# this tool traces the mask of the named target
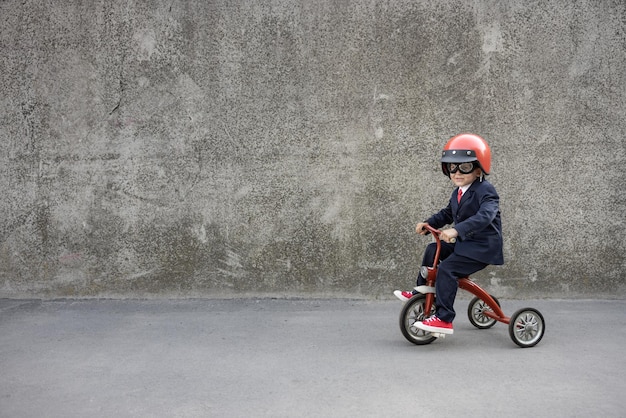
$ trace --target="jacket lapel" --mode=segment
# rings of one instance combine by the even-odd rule
[[[470,198],[471,194],[475,193],[474,192],[473,190],[474,184],[475,182],[470,185],[470,186],[462,195],[460,202],[458,203],[458,207],[460,207],[466,200]]]

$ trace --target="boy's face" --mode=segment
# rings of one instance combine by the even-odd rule
[[[475,170],[468,174],[464,174],[459,170],[454,173],[450,173],[450,177],[455,186],[459,187],[463,187],[469,185],[474,182],[478,178],[479,178],[482,172],[480,168],[476,168]]]

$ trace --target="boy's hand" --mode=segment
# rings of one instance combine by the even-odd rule
[[[429,224],[427,223],[426,223],[420,222],[422,223],[418,223],[416,227],[416,233],[423,235],[427,235],[429,233],[424,227]]]
[[[454,228],[450,228],[442,231],[441,230],[440,239],[448,243],[455,243],[458,236],[458,232]]]

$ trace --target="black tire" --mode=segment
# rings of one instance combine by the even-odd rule
[[[479,329],[487,329],[493,327],[498,321],[492,318],[488,317],[483,314],[484,311],[487,310],[491,311],[491,308],[481,299],[475,296],[469,303],[467,312],[470,323],[474,326]],[[498,306],[501,306],[499,302],[495,297],[491,296],[495,301]]]
[[[511,318],[509,325],[509,334],[514,343],[523,348],[533,347],[541,341],[545,332],[545,322],[541,313],[537,310],[533,308],[524,308],[515,312],[515,313]]]
[[[430,332],[417,329],[412,325],[416,322],[425,319],[424,310],[425,298],[425,294],[415,294],[410,300],[406,302],[400,314],[399,323],[401,331],[405,338],[410,342],[417,345],[424,345],[429,344],[437,338],[432,336]],[[428,316],[433,315],[435,311],[434,303],[430,313]]]

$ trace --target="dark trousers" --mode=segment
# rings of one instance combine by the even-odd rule
[[[485,268],[489,265],[454,253],[454,244],[450,244],[442,242],[440,257],[440,262],[437,274],[435,287],[436,291],[436,300],[437,316],[443,321],[448,322],[452,322],[456,315],[453,307],[458,288],[458,279],[472,274]],[[424,255],[422,265],[428,266],[432,266],[436,251],[436,243],[432,243],[427,246]],[[425,279],[419,274],[417,280],[417,286],[426,284]]]

